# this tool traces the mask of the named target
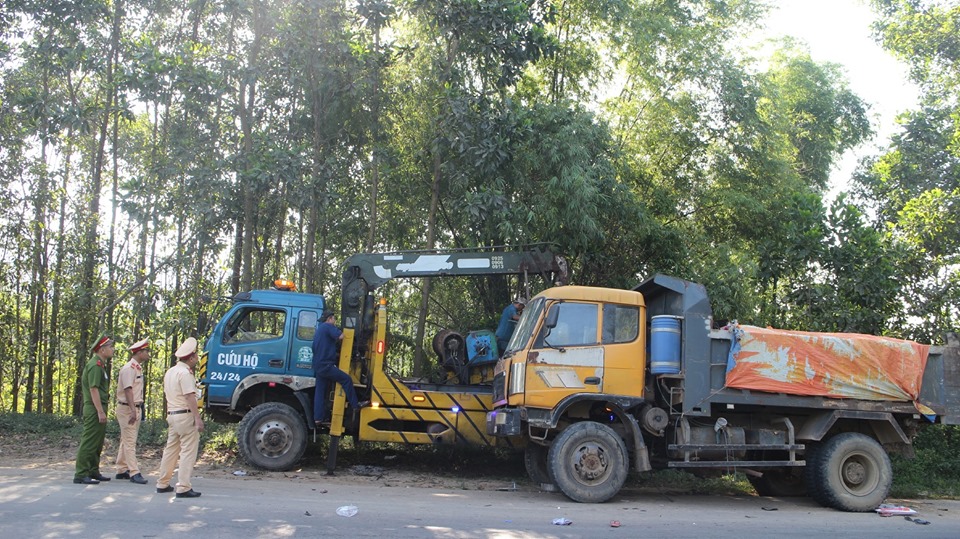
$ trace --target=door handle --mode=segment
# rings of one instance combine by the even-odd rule
[[[283,359],[272,359],[268,360],[268,367],[278,368],[283,367],[284,363]]]
[[[599,385],[601,381],[601,377],[590,376],[592,377],[587,377],[584,381],[585,384],[592,385]]]

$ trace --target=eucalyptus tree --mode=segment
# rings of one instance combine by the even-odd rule
[[[431,250],[443,236],[455,238],[461,234],[457,218],[465,193],[494,196],[503,165],[509,158],[510,131],[513,125],[510,95],[525,68],[540,57],[548,41],[543,30],[548,4],[541,0],[497,0],[486,2],[459,0],[448,2],[413,0],[406,4],[415,28],[409,35],[418,45],[412,61],[417,63],[422,85],[414,90],[426,112],[415,115],[428,129],[416,155],[429,186],[429,201],[423,232],[418,243]],[[414,370],[420,373],[423,367],[422,347],[431,283],[425,279],[417,331]],[[501,244],[506,238],[499,233],[494,236],[479,238],[484,245]]]

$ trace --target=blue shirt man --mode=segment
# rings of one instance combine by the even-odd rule
[[[502,355],[512,335],[526,302],[525,298],[519,297],[503,310],[495,335],[499,354]]]
[[[327,414],[328,397],[327,393],[328,381],[339,383],[345,392],[350,407],[356,410],[366,405],[370,401],[359,402],[351,377],[337,367],[337,346],[343,338],[343,333],[335,324],[334,312],[325,310],[322,314],[312,342],[313,360],[313,368],[316,382],[315,389],[313,414],[316,426],[329,426],[329,420]]]

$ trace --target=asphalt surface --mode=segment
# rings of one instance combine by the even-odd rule
[[[62,470],[9,468],[0,463],[0,535],[4,538],[59,538],[63,537],[152,538],[195,536],[204,538],[237,537],[454,538],[657,538],[807,538],[821,536],[853,538],[960,538],[960,501],[900,500],[919,512],[916,517],[930,523],[922,525],[901,517],[881,517],[874,513],[845,513],[823,508],[804,498],[672,495],[625,491],[605,504],[576,504],[557,493],[523,490],[506,484],[502,490],[469,491],[465,490],[384,486],[364,481],[350,482],[342,474],[333,482],[318,474],[305,480],[249,477],[197,477],[193,487],[203,495],[195,499],[177,499],[171,494],[156,494],[154,474],[146,486],[118,480],[91,486],[72,484],[72,474]],[[354,516],[338,516],[337,510],[346,507],[357,508]],[[570,525],[554,525],[555,519],[566,519]]]

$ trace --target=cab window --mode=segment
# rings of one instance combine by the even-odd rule
[[[318,315],[315,311],[307,311],[305,310],[300,312],[298,319],[297,330],[297,336],[299,339],[312,341],[316,331]]]
[[[639,329],[639,308],[635,306],[630,306],[610,304],[605,304],[603,310],[603,327],[602,340],[603,344],[611,344],[626,343],[634,341],[638,337]]]
[[[536,343],[537,347],[559,347],[592,345],[597,344],[598,312],[598,304],[586,303],[560,302],[551,306],[550,310],[559,309],[556,327],[542,329]]]
[[[284,310],[276,310],[251,308],[249,309],[242,309],[233,314],[227,324],[224,333],[223,340],[224,344],[256,342],[274,339],[283,337],[286,314]]]

